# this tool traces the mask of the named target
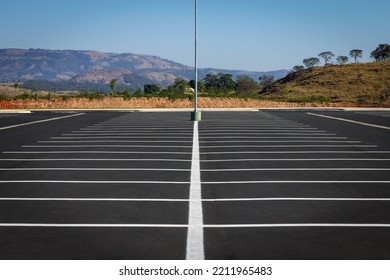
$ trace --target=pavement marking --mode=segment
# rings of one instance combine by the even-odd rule
[[[77,181],[55,180],[2,180],[1,179],[0,184],[32,184],[36,183],[45,184],[173,184],[186,185],[190,184],[190,182],[168,181]]]
[[[190,199],[165,199],[143,198],[82,198],[35,198],[23,197],[2,197],[0,201],[62,201],[91,202],[190,202]],[[280,197],[276,197],[272,198],[231,198],[209,199],[201,199],[202,202],[240,202],[263,201],[363,201],[390,201],[390,198],[308,198],[286,197],[288,198]]]
[[[52,144],[59,143],[142,143],[188,143],[192,143],[192,141],[173,140],[169,140],[163,141],[165,140],[160,141],[156,140],[157,141],[152,141],[146,140],[148,141],[140,140],[57,140],[51,140],[47,141],[38,141],[38,143],[54,143]],[[357,143],[357,140],[353,142]]]
[[[363,151],[345,151],[341,150],[337,151],[319,151],[315,150],[311,151],[304,150],[306,151],[240,151],[218,152],[205,152],[200,154],[203,155],[211,155],[232,154],[390,154],[390,151],[379,151],[375,150]]]
[[[169,146],[163,146],[143,145],[25,145],[21,147],[24,148],[82,148],[93,147],[98,148],[96,147],[107,148],[113,148],[117,147],[122,148],[191,148],[191,146],[175,146],[177,145]]]
[[[186,228],[189,226],[185,224],[64,224],[32,223],[0,223],[0,227],[47,227],[70,228]]]
[[[41,120],[25,123],[14,125],[4,127],[0,127],[0,130],[3,130],[15,128],[25,126],[32,125],[34,124],[48,122],[63,119],[79,116],[86,114],[84,113],[81,113],[77,114],[65,116],[53,118]]]
[[[43,227],[66,228],[189,228],[188,224],[60,224],[38,223],[0,223],[0,227]],[[288,228],[295,227],[336,227],[359,228],[390,228],[390,224],[353,224],[331,223],[302,223],[300,224],[214,224],[207,224],[202,226],[201,229],[206,228],[274,228],[279,228],[284,227]]]
[[[238,129],[230,130],[218,129],[206,130],[202,129],[201,132],[204,133],[213,133],[218,132],[216,133],[225,132],[241,132],[239,133],[248,132],[274,132],[278,133],[287,132],[294,132],[303,131],[306,133],[326,133],[327,131],[312,129],[306,129],[308,128],[302,129],[289,128],[287,129],[280,129],[274,128],[276,129]]]
[[[390,201],[390,198],[306,198],[286,197],[288,198],[282,197],[277,197],[273,198],[232,198],[210,199],[204,199],[201,201],[206,202],[240,202],[261,201]]]
[[[273,159],[269,158],[266,159],[264,158],[260,159],[230,159],[212,160],[206,159],[208,160],[201,160],[201,162],[209,163],[216,162],[249,162],[247,161],[256,162],[261,162],[266,161],[264,162],[273,161],[325,161],[390,161],[390,158],[337,158],[300,158],[296,159],[286,158],[282,158],[278,159],[278,158]]]
[[[319,117],[325,118],[342,121],[352,123],[361,125],[370,127],[383,129],[390,130],[390,127],[378,125],[362,122],[357,121],[343,118],[334,117],[320,114],[312,113],[306,113],[306,114]]]
[[[154,171],[173,172],[189,172],[192,170],[188,169],[175,169],[153,168],[76,168],[65,168],[59,167],[61,168],[0,168],[0,171],[151,171],[156,172]]]
[[[223,141],[225,140],[219,141],[200,141],[200,143],[349,143],[356,144],[361,143],[361,141],[357,141],[337,140],[322,140],[314,139],[312,140],[259,140],[239,140]]]
[[[292,132],[288,133],[272,132],[261,132],[245,133],[245,135],[267,135],[284,136],[282,135],[289,136],[334,136],[337,134],[331,133],[318,133],[318,131],[314,131],[316,132],[306,133],[308,132],[302,133]],[[211,137],[211,135],[226,135],[235,137],[234,135],[242,135],[242,133],[240,132],[215,132],[211,132],[209,133],[204,133],[204,136],[208,136]]]
[[[189,197],[190,201],[189,206],[189,212],[188,231],[187,236],[186,259],[189,260],[204,260],[205,257],[204,252],[203,229],[203,214],[202,205],[200,169],[199,142],[199,138],[198,123],[197,121],[194,122],[193,139],[193,150],[192,157],[191,176],[190,193]]]
[[[94,202],[189,202],[189,199],[155,199],[149,198],[141,199],[137,199],[127,198],[129,199],[121,198],[0,198],[0,201],[67,201]]]
[[[324,137],[320,136],[290,136],[284,137],[277,136],[279,137],[267,136],[236,136],[232,137],[226,136],[214,136],[216,137],[210,136],[206,136],[208,137],[200,137],[200,139],[320,139],[325,140],[323,139],[328,139],[333,140],[331,139],[338,140],[346,140],[349,138],[347,137],[325,136]]]
[[[56,159],[52,158],[46,159],[48,158],[41,158],[23,159],[19,158],[5,159],[1,159],[0,157],[0,161],[36,161],[38,162],[43,161],[41,162],[49,161],[47,162],[54,161],[106,161],[113,162],[111,161],[128,162],[191,162],[191,160],[175,159],[119,159],[117,158],[113,159],[99,158],[95,159],[89,158],[58,158]]]
[[[254,171],[305,171],[390,171],[390,168],[364,168],[358,167],[360,168],[259,168],[227,169],[203,169],[200,171],[205,172],[233,172]]]
[[[123,136],[91,136],[77,137],[73,137],[67,136],[69,137],[51,137],[51,139],[56,140],[68,140],[87,139],[145,139],[145,137],[141,137]],[[187,139],[192,140],[192,137],[181,137],[176,136],[174,137],[170,137],[166,136],[162,137],[159,136],[159,139]]]
[[[352,227],[363,228],[361,227],[370,228],[377,227],[385,228],[389,228],[390,224],[355,224],[329,223],[303,223],[299,224],[232,224],[204,225],[204,228],[262,228],[291,227]]]
[[[343,181],[337,180],[339,181],[220,181],[208,182],[204,182],[201,184],[208,185],[213,185],[234,184],[389,184],[390,182],[390,181]]]
[[[159,137],[162,136],[170,136],[174,138],[178,136],[192,136],[192,134],[190,133],[158,133],[154,132],[146,133],[134,133],[128,132],[122,133],[115,133],[108,131],[103,133],[103,131],[98,133],[93,132],[87,133],[86,133],[82,131],[72,131],[72,134],[62,134],[62,136],[113,136],[143,136],[147,137],[154,136],[158,135]]]
[[[188,155],[193,153],[187,152],[151,152],[147,151],[143,152],[131,151],[89,151],[91,150],[85,151],[82,150],[78,151],[60,151],[56,150],[58,151],[7,151],[2,153],[7,154],[156,154],[183,155]]]
[[[228,149],[233,148],[307,148],[314,147],[318,148],[333,147],[337,147],[344,148],[348,147],[355,148],[361,148],[365,147],[370,148],[376,148],[379,146],[375,145],[236,145],[232,146],[201,146],[202,149],[224,148]]]

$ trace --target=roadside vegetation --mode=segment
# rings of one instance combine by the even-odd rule
[[[273,76],[261,76],[256,80],[249,76],[243,75],[235,77],[230,74],[210,74],[198,83],[199,106],[220,108],[225,107],[255,107],[272,105],[277,107],[306,106],[369,106],[390,107],[390,44],[380,44],[369,56],[376,62],[370,63],[358,63],[363,56],[363,51],[358,49],[350,50],[349,56],[343,55],[337,56],[330,51],[321,52],[317,57],[304,58],[303,65],[296,65],[285,78],[275,81]],[[16,107],[29,108],[60,108],[58,106],[77,108],[99,107],[104,108],[124,108],[128,107],[141,108],[191,108],[194,96],[195,80],[188,81],[183,78],[178,78],[169,87],[163,88],[153,84],[148,84],[134,92],[127,89],[118,90],[118,80],[112,80],[107,82],[111,90],[109,93],[97,91],[36,91],[23,88],[19,80],[12,83],[0,83],[0,108],[11,108]],[[321,59],[325,65],[320,67]]]

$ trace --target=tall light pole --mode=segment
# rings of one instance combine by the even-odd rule
[[[191,120],[194,121],[200,121],[201,119],[201,112],[198,111],[198,0],[195,0],[195,89],[194,96],[195,94],[194,103],[194,110],[191,114]]]

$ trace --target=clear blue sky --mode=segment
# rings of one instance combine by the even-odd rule
[[[331,51],[336,55],[348,55],[349,51],[356,48],[364,51],[364,61],[369,61],[369,54],[379,43],[390,43],[390,0],[384,0],[253,0],[199,0],[199,67],[207,67],[266,71],[267,70],[290,69],[295,65],[301,64],[304,58],[315,56],[324,51]],[[0,33],[0,48],[31,48],[93,50],[120,53],[127,52],[155,55],[189,65],[193,65],[194,0],[1,0]]]

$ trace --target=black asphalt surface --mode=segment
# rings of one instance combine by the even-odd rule
[[[254,112],[204,112],[199,127],[200,166],[202,186],[205,258],[211,259],[390,259],[390,130],[333,120],[307,114],[313,113],[390,127],[390,111],[294,110],[265,110]],[[186,259],[186,249],[193,134],[193,122],[189,121],[189,113],[151,113],[110,111],[100,112],[81,112],[47,111],[28,114],[0,114],[0,128],[40,120],[69,116],[63,119],[0,130],[0,259]]]

